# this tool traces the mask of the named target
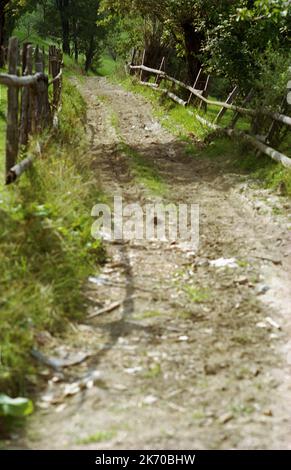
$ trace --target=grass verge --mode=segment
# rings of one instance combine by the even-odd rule
[[[90,170],[90,156],[84,130],[86,108],[85,103],[75,87],[65,78],[63,94],[63,106],[60,118],[60,127],[57,133],[40,136],[42,155],[36,159],[33,169],[22,176],[18,183],[10,187],[0,186],[0,260],[1,272],[0,295],[0,319],[1,323],[0,336],[1,353],[0,376],[0,391],[12,395],[29,395],[36,380],[36,366],[31,357],[30,352],[33,347],[38,348],[38,336],[41,331],[47,331],[54,334],[62,332],[70,319],[80,319],[85,311],[86,305],[83,293],[85,280],[104,259],[105,254],[100,242],[93,240],[90,233],[92,222],[90,214],[93,206],[101,198]],[[3,149],[5,122],[1,113],[0,122],[1,171],[4,166]],[[30,150],[33,154],[35,144],[32,140]],[[1,101],[1,107],[5,108],[5,102]]]
[[[119,83],[129,91],[142,95],[153,105],[154,111],[156,116],[165,128],[187,143],[187,153],[189,156],[214,158],[221,161],[228,171],[239,171],[250,175],[250,177],[257,180],[265,187],[275,190],[280,189],[281,194],[287,196],[291,196],[291,170],[290,170],[275,162],[270,158],[261,154],[259,156],[251,146],[243,142],[236,140],[222,137],[218,137],[208,145],[200,149],[194,141],[198,139],[203,141],[210,133],[209,129],[200,123],[193,114],[198,113],[210,121],[213,121],[219,109],[210,105],[206,115],[199,111],[193,106],[185,108],[176,104],[150,88],[139,85],[137,81],[125,75],[121,68],[119,74],[115,67],[114,74],[108,72],[108,79]],[[248,119],[241,118],[236,127],[241,130],[245,130],[249,128]],[[220,124],[227,127],[232,117],[232,113],[227,112],[224,116]],[[286,152],[286,146],[289,141],[284,141],[281,147],[281,152]],[[107,68],[110,72],[110,67]]]

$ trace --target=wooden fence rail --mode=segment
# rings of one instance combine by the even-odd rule
[[[194,88],[170,76],[166,73],[162,71],[144,66],[133,66],[129,65],[130,69],[135,70],[141,69],[150,73],[161,76],[165,80],[171,81],[172,82],[191,92],[194,95],[200,100],[204,102],[205,104],[223,108],[237,112],[241,114],[252,116],[258,116],[258,111],[251,109],[238,106],[224,102],[210,100],[203,96],[203,91]],[[260,115],[268,117],[273,119],[286,125],[291,126],[291,117],[278,113],[273,113],[263,109],[259,111]],[[146,82],[142,82],[143,85]]]
[[[144,81],[140,81],[140,84],[151,87],[152,89],[163,93],[170,97],[172,100],[185,107],[189,105],[193,96],[200,101],[200,109],[202,104],[204,105],[204,110],[206,110],[208,105],[219,107],[220,111],[214,120],[214,122],[210,122],[199,115],[193,113],[199,122],[215,131],[221,131],[230,137],[235,136],[244,139],[261,152],[269,156],[286,167],[291,168],[291,159],[268,145],[268,140],[270,133],[264,138],[252,135],[249,133],[234,129],[239,119],[240,115],[250,116],[255,119],[262,117],[268,118],[272,120],[270,130],[272,130],[275,122],[279,126],[291,126],[291,117],[284,114],[271,112],[265,109],[257,110],[235,105],[234,106],[233,102],[239,92],[237,87],[234,88],[227,98],[225,102],[217,101],[208,99],[209,78],[208,76],[204,90],[197,89],[196,87],[199,82],[201,71],[198,74],[197,78],[193,87],[178,80],[167,74],[165,70],[152,68],[147,66],[143,63],[139,66],[132,63],[127,66],[131,74],[143,71],[156,76],[157,78],[154,83]],[[162,80],[171,82],[190,92],[188,101],[183,100],[169,90],[160,87]],[[228,110],[233,111],[235,114],[229,128],[223,128],[217,124]],[[244,105],[248,104],[252,98],[253,94],[251,91],[244,101]],[[287,108],[281,105],[281,111]],[[286,103],[286,96],[282,103]]]
[[[46,128],[56,122],[57,113],[61,104],[62,78],[62,53],[54,46],[50,47],[48,53],[48,66],[52,79],[46,74],[46,53],[38,47],[34,48],[30,43],[24,43],[20,54],[19,42],[16,37],[11,37],[9,43],[7,57],[8,73],[0,73],[0,84],[8,87],[6,145],[6,173],[5,178],[6,184],[12,184],[31,164],[34,158],[28,157],[17,163],[19,151],[27,148],[30,136],[41,133]],[[50,103],[49,97],[49,85],[53,85],[53,97]]]

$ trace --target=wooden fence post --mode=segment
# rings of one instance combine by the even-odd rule
[[[206,83],[204,89],[202,93],[202,96],[205,98],[207,98],[209,94],[210,76],[209,74],[207,77]],[[199,109],[203,109],[205,113],[206,111],[207,113],[207,104],[205,102],[201,101],[200,104]]]
[[[162,71],[163,70],[163,66],[165,71],[165,57],[163,57],[160,65],[159,71]],[[159,87],[161,80],[161,78],[158,74],[155,81],[155,82]]]
[[[201,67],[197,75],[196,79],[194,83],[193,87],[195,90],[198,83],[202,72],[202,68]],[[193,94],[192,92],[191,92],[189,97],[187,105],[190,105]]]
[[[7,121],[6,144],[6,176],[9,172],[10,168],[14,166],[16,162],[18,154],[18,139],[19,135],[18,128],[18,89],[15,87],[8,87],[8,102]],[[12,75],[17,75],[18,46],[18,40],[15,36],[9,39],[8,58],[8,73]]]
[[[45,49],[43,45],[42,50],[42,55],[43,69],[44,74],[46,70],[46,60]]]
[[[20,129],[20,133],[19,142],[21,146],[26,146],[28,142],[28,136],[31,131],[31,91],[30,87],[23,87],[22,94],[21,110]],[[25,45],[24,49],[26,52],[25,62],[26,66],[25,70],[24,75],[31,75],[33,70],[33,47],[30,45]],[[23,52],[23,58],[24,56],[24,50]]]
[[[270,144],[270,143],[274,145],[278,145],[280,141],[280,136],[283,125],[283,124],[279,123],[275,120],[273,120],[271,124],[265,139],[265,142]],[[287,98],[285,95],[280,106],[279,112],[283,114],[287,114],[288,105]]]
[[[241,106],[244,107],[252,100],[254,93],[253,89],[252,91],[251,89],[249,93],[248,93]],[[233,129],[240,118],[241,114],[238,112],[237,111],[234,115],[230,125],[230,129],[231,127]]]
[[[41,103],[42,95],[41,97],[42,90],[41,83],[40,81],[35,85],[34,89],[35,93],[35,122],[36,126],[35,130],[36,132],[40,132],[42,127],[41,116],[41,109],[42,105]],[[34,59],[35,61],[35,72],[38,73],[43,73],[43,64],[41,56],[41,53],[39,49],[39,46],[37,44],[35,51]]]
[[[235,87],[229,95],[225,103],[228,104],[232,104],[236,96],[238,95],[239,89],[236,85]],[[219,112],[214,121],[215,124],[219,122],[227,111],[226,108],[222,107]]]
[[[132,51],[132,53],[130,65],[133,66],[135,61],[136,53],[137,51],[135,47],[134,47]],[[130,71],[130,75],[133,75],[134,73],[135,72],[131,69],[129,69]]]
[[[6,61],[5,58],[5,48],[6,47],[2,46],[0,48],[0,67],[3,67],[4,66]]]
[[[145,59],[145,55],[146,51],[144,48],[142,59],[142,66],[144,66]],[[142,83],[143,75],[143,71],[141,68],[140,75],[140,80]]]
[[[22,75],[25,75],[26,69],[27,52],[27,49],[30,44],[29,42],[25,42],[23,43],[22,54]]]
[[[43,66],[42,53],[39,48],[39,46],[37,46],[35,50],[35,72],[38,73],[43,73]]]
[[[35,87],[36,93],[36,108],[37,130],[40,132],[46,127],[50,124],[51,117],[49,100],[48,93],[48,77],[44,73],[44,57],[43,52],[37,46],[35,54],[35,67],[37,73],[42,73],[43,77],[39,80]]]

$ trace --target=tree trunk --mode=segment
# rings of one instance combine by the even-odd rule
[[[63,52],[67,54],[70,54],[70,32],[69,13],[68,8],[69,4],[69,0],[56,0],[56,4],[58,9],[60,13],[61,24],[62,28],[62,34]]]
[[[88,72],[90,68],[91,68],[95,53],[94,42],[94,35],[92,35],[90,39],[89,45],[86,51],[86,52],[85,71]]]
[[[75,19],[74,18],[73,25],[73,33],[74,51],[74,58],[76,63],[78,63],[79,54],[78,41],[78,34],[77,23]]]
[[[63,52],[69,55],[70,53],[70,44],[69,35],[70,31],[69,26],[69,21],[66,15],[67,14],[61,13],[62,32],[63,48]]]
[[[6,6],[9,2],[9,0],[2,0],[0,4],[0,67],[3,67],[4,65],[4,58],[5,60],[4,53],[4,40],[5,36],[4,32],[5,24],[5,10]]]
[[[190,84],[193,84],[202,66],[202,64],[198,56],[201,51],[203,37],[201,33],[196,31],[194,27],[191,23],[184,23],[182,26],[184,33],[184,38],[186,54],[186,60],[188,72],[188,76]],[[206,77],[202,73],[199,83],[197,84],[197,88],[204,89],[206,81]]]

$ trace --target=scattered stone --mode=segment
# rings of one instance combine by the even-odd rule
[[[180,336],[179,339],[180,340],[178,341],[185,342],[189,341],[189,337],[187,336]]]
[[[220,416],[218,420],[220,424],[225,424],[231,421],[234,417],[232,413],[231,412],[227,412],[229,413],[226,413]]]
[[[258,322],[256,325],[256,327],[264,329],[268,328],[268,325],[264,322]]]
[[[271,288],[267,285],[263,284],[260,284],[256,287],[255,291],[257,295],[263,295],[267,293],[270,289]]]
[[[88,279],[89,282],[96,285],[101,286],[105,285],[107,281],[105,281],[107,280],[101,277],[90,276]]]
[[[206,364],[204,367],[204,368],[206,375],[216,375],[218,371],[219,367],[217,364]]]
[[[278,339],[280,337],[276,334],[272,333],[273,334],[270,334],[269,338],[272,340]]]
[[[55,412],[58,413],[62,413],[65,409],[67,406],[65,403],[63,403],[61,404],[55,408]]]
[[[210,266],[218,268],[223,268],[227,267],[233,269],[238,268],[239,266],[235,258],[225,259],[226,258],[222,258],[215,260],[209,262]]]
[[[68,384],[65,386],[64,391],[64,398],[66,397],[73,396],[79,393],[81,390],[80,384],[77,381],[76,383]]]
[[[201,258],[199,259],[195,262],[195,264],[196,266],[201,267],[205,267],[209,265],[209,260],[206,258]]]
[[[250,369],[251,374],[255,377],[257,377],[261,372],[259,368],[255,366],[251,366]]]
[[[137,367],[124,369],[127,374],[134,375],[142,371],[143,369],[142,367],[138,366]]]
[[[239,277],[236,281],[237,283],[241,285],[245,285],[248,284],[248,278],[246,276],[243,276]]]
[[[271,318],[270,317],[266,317],[265,321],[270,324],[270,325],[276,329],[281,330],[281,326],[275,321]]]
[[[152,395],[148,395],[150,396],[145,397],[143,401],[143,404],[146,405],[152,405],[158,401],[158,398]]]

